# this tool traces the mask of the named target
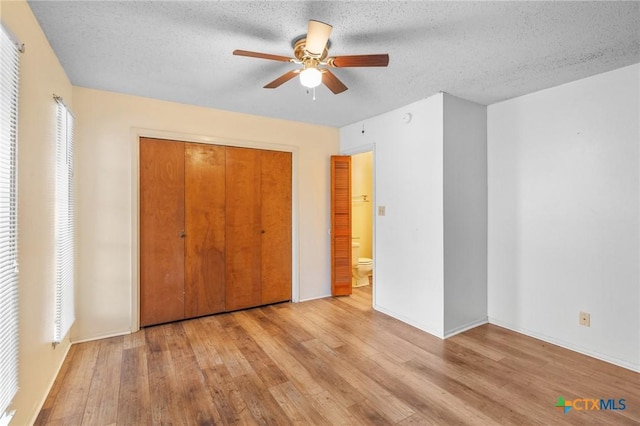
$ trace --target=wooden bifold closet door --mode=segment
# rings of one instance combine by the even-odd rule
[[[291,154],[286,152],[269,151],[243,148],[226,147],[227,187],[226,280],[226,310],[230,311],[255,306],[284,301],[291,299],[291,266],[292,262],[291,245]]]
[[[259,305],[262,291],[261,276],[261,249],[260,244],[262,237],[261,232],[260,209],[260,151],[242,148],[226,148],[226,160],[229,171],[227,175],[227,190],[228,196],[227,203],[226,270],[227,277],[226,288],[228,310],[234,310]]]
[[[166,141],[150,139],[140,139],[140,283],[140,322],[142,326],[177,320],[184,318],[184,259],[185,255],[184,220],[184,146]]]
[[[261,234],[261,278],[263,283],[261,298],[261,304],[269,304],[291,299],[292,267],[292,252],[291,248],[292,234],[291,224],[292,212],[292,178],[291,153],[275,151],[261,151],[261,221],[262,225]]]
[[[140,143],[140,325],[145,326],[283,301],[291,300],[291,153],[141,138]]]
[[[186,143],[185,148],[185,274],[184,288],[185,292],[185,319],[225,311],[225,152],[224,147],[213,145]]]

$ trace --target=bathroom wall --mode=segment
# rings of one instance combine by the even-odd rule
[[[640,371],[640,64],[623,68],[489,106],[488,110],[489,208],[488,303],[490,322]],[[591,327],[579,326],[578,319],[580,310],[591,314]]]
[[[373,153],[371,151],[352,155],[351,161],[352,169],[352,235],[355,241],[360,242],[360,257],[373,258],[372,243],[372,207],[373,203],[372,180]],[[367,202],[362,200],[362,195],[366,195]]]

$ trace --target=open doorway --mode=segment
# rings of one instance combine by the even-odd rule
[[[352,279],[353,295],[362,298],[368,298],[368,305],[372,306],[372,300],[374,281],[373,275],[375,262],[374,255],[374,230],[373,221],[374,217],[373,188],[373,151],[351,154],[351,217],[352,253],[353,275]]]

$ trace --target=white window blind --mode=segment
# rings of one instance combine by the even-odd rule
[[[19,53],[18,48],[4,28],[0,24],[0,418],[0,422],[7,421],[6,411],[18,389],[18,284],[17,229],[17,175],[16,171],[17,141],[17,127],[19,72]]]
[[[54,343],[59,343],[67,334],[75,319],[74,296],[74,214],[73,191],[73,115],[60,98],[54,95],[57,105],[56,161],[55,204],[55,241],[56,261],[55,322]]]

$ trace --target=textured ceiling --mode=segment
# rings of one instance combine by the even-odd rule
[[[369,2],[175,1],[169,2],[147,1],[28,1],[34,13],[74,85],[234,111],[338,127],[406,105],[441,91],[483,104],[489,104],[617,68],[640,62],[640,2]],[[309,18],[333,24],[330,55],[389,53],[391,62],[387,68],[341,68],[333,71],[350,89],[336,96],[323,86],[317,89],[315,102],[296,79],[270,90],[261,87],[296,65],[231,55],[234,48],[292,56],[291,40],[305,33]]]

